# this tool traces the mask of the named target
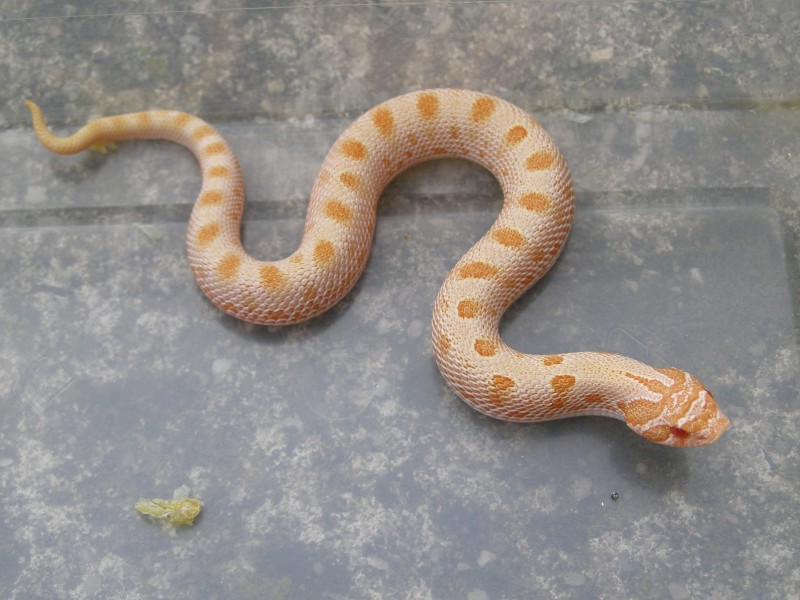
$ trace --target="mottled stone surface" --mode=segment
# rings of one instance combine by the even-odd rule
[[[745,2],[581,2],[315,5],[193,2],[18,2],[0,5],[0,533],[0,598],[413,598],[417,599],[792,598],[800,584],[800,494],[798,340],[800,174],[798,170],[800,13],[792,0]],[[448,268],[491,224],[501,205],[498,186],[487,172],[456,160],[422,165],[400,176],[385,193],[368,270],[353,292],[329,314],[303,325],[276,330],[247,326],[221,314],[198,292],[184,260],[183,233],[199,175],[189,153],[164,142],[123,143],[109,153],[56,158],[37,145],[20,102],[26,96],[38,100],[57,129],[67,131],[95,116],[159,106],[192,111],[214,123],[239,153],[250,194],[245,227],[247,250],[265,259],[287,255],[300,238],[307,194],[329,145],[352,118],[381,100],[416,88],[463,86],[500,95],[535,113],[557,140],[572,167],[579,204],[573,236],[556,268],[505,316],[502,335],[513,346],[528,353],[602,349],[693,371],[711,388],[734,425],[710,448],[681,451],[649,445],[612,419],[588,418],[526,426],[496,422],[476,414],[449,391],[436,370],[428,337],[432,302]],[[206,506],[195,527],[176,531],[144,520],[132,509],[139,497],[168,497],[184,483]]]

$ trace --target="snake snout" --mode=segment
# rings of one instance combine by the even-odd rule
[[[730,425],[730,421],[719,408],[712,394],[695,378],[690,376],[689,381],[674,410],[668,417],[670,424],[670,445],[678,447],[693,447],[704,446],[712,443],[718,439]]]
[[[662,401],[654,405],[650,420],[639,428],[638,433],[652,442],[675,447],[695,447],[708,445],[717,440],[731,423],[719,408],[713,396],[696,377],[676,369],[665,369],[661,371],[668,374],[673,380],[673,384],[662,391]]]

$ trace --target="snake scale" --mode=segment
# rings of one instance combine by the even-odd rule
[[[259,324],[286,325],[309,319],[331,308],[353,287],[366,265],[372,241],[378,200],[389,181],[412,164],[440,157],[461,157],[484,166],[498,179],[505,200],[501,212],[487,233],[460,259],[447,277],[435,302],[431,332],[435,358],[446,381],[470,406],[492,417],[509,421],[534,422],[583,415],[604,415],[624,420],[631,429],[652,442],[679,447],[706,445],[716,440],[729,424],[709,391],[694,376],[675,368],[654,368],[627,357],[598,351],[540,355],[523,354],[507,346],[499,336],[499,322],[506,309],[551,267],[562,250],[571,227],[575,206],[570,175],[561,152],[541,126],[521,109],[499,98],[464,90],[438,89],[409,93],[384,102],[358,118],[341,135],[326,156],[311,194],[304,232],[298,250],[280,261],[263,262],[246,254],[239,238],[245,191],[240,167],[230,146],[213,127],[197,117],[182,112],[157,110],[96,119],[65,139],[48,131],[39,107],[28,101],[37,137],[48,150],[63,154],[77,153],[99,142],[137,138],[167,139],[183,145],[195,154],[202,172],[202,186],[191,215],[187,234],[188,262],[200,288],[216,306],[234,317]]]

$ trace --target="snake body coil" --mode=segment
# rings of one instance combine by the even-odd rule
[[[191,215],[187,236],[189,265],[201,289],[216,306],[239,319],[267,325],[291,324],[314,317],[337,303],[354,285],[365,267],[372,240],[378,199],[389,180],[413,164],[438,157],[460,157],[482,164],[498,178],[504,197],[503,209],[489,231],[463,256],[445,280],[435,304],[432,329],[435,358],[447,382],[467,403],[485,414],[504,420],[532,422],[582,415],[606,415],[624,420],[635,432],[654,442],[675,446],[701,446],[715,441],[729,425],[710,393],[694,376],[674,368],[656,369],[624,356],[595,352],[537,355],[522,354],[508,347],[499,337],[499,321],[506,309],[553,265],[564,245],[572,223],[574,200],[569,172],[559,149],[539,124],[519,108],[498,98],[462,90],[441,89],[417,92],[394,98],[370,110],[347,128],[328,153],[311,194],[304,234],[296,252],[281,261],[263,262],[246,255],[239,238],[244,199],[243,179],[235,155],[227,143],[209,124],[187,113],[160,110],[103,118],[91,122],[69,138],[59,138],[48,132],[39,107],[28,101],[38,138],[50,150],[64,154],[79,152],[98,142],[136,138],[162,138],[184,145],[195,154],[202,170],[202,188]]]

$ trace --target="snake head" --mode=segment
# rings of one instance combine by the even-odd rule
[[[642,400],[630,402],[620,406],[626,422],[636,433],[653,442],[674,447],[693,447],[709,445],[718,439],[731,423],[719,408],[713,396],[697,378],[690,374],[675,368],[656,369],[663,377],[658,380],[649,380],[646,385],[650,392],[661,396],[660,401],[655,402]]]

